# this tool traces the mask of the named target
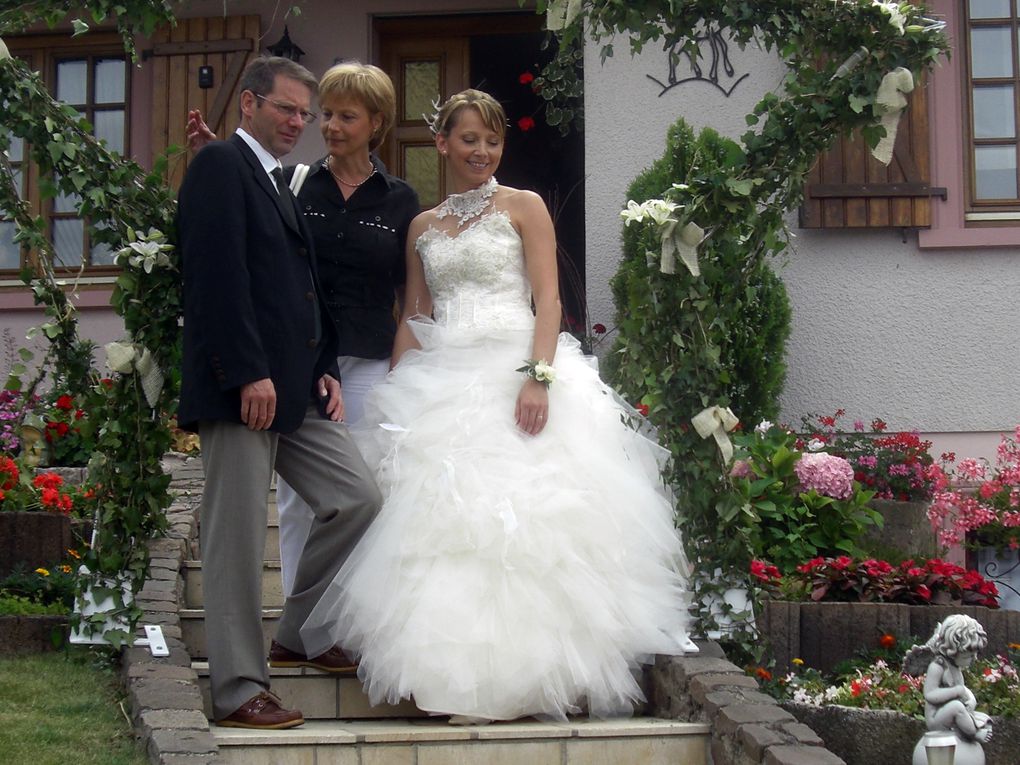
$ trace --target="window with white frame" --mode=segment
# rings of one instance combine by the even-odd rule
[[[31,37],[7,39],[12,55],[22,59],[33,69],[41,72],[50,91],[57,99],[75,108],[93,127],[93,134],[111,149],[126,155],[129,131],[129,67],[118,38],[109,35],[109,42],[94,39],[87,44],[76,44],[67,38]],[[11,136],[8,156],[22,198],[28,201],[34,215],[43,215],[47,222],[56,257],[55,266],[77,269],[83,262],[88,269],[110,268],[114,262],[108,245],[91,242],[85,223],[76,213],[77,195],[52,194],[52,180],[41,176],[28,157],[28,148],[21,139]],[[14,225],[10,220],[0,220],[0,269],[9,271],[33,264],[34,254],[25,252],[13,241]]]
[[[1020,176],[1018,172],[1018,105],[1020,101],[1020,78],[1017,0],[967,0],[966,5],[966,102],[971,108],[967,126],[968,144],[969,194],[966,216],[968,222],[1020,221]]]

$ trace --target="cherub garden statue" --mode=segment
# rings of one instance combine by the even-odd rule
[[[924,675],[925,720],[929,731],[950,733],[956,737],[955,765],[985,765],[985,757],[981,744],[988,741],[993,735],[989,716],[976,710],[976,696],[964,685],[963,670],[970,666],[978,652],[987,645],[987,636],[981,624],[972,617],[961,614],[952,614],[938,624],[931,638],[924,645],[916,645],[907,652],[903,666],[904,671],[913,676]],[[922,738],[914,749],[912,765],[924,765],[928,762]]]

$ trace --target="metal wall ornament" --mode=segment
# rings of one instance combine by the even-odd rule
[[[700,50],[703,43],[708,42],[711,54],[711,62],[706,76],[699,61],[702,56],[694,56],[687,50],[685,42],[681,40],[675,43],[669,48],[667,57],[669,70],[665,83],[652,75],[645,75],[660,87],[659,98],[675,87],[683,84],[697,81],[709,83],[719,90],[725,97],[729,97],[735,89],[750,73],[745,73],[734,80],[727,87],[720,83],[720,65],[727,78],[734,78],[736,73],[728,54],[728,42],[721,29],[709,24],[703,33],[696,35],[693,40]],[[686,57],[693,75],[679,79],[677,70],[681,60],[681,54]]]

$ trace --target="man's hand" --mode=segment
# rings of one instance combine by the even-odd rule
[[[325,416],[329,419],[335,422],[339,422],[343,421],[345,411],[343,402],[340,382],[330,375],[326,374],[320,378],[318,383],[319,387],[319,395],[321,399],[326,399],[326,403],[324,408]]]
[[[275,416],[276,400],[275,386],[270,378],[264,378],[241,386],[241,420],[251,430],[266,430],[271,426]]]

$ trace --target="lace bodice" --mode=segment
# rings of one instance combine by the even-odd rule
[[[531,287],[526,274],[522,242],[506,213],[498,210],[484,215],[468,227],[453,234],[430,226],[416,241],[416,248],[422,260],[427,283],[432,296],[436,323],[447,326],[474,329],[533,329],[534,318],[531,308]]]

